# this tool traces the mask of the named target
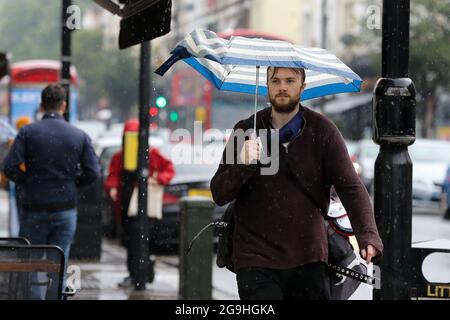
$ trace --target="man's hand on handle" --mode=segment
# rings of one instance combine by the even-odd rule
[[[365,259],[367,264],[368,264],[371,262],[372,258],[376,257],[379,253],[377,249],[373,246],[369,244],[365,249],[362,249],[360,253],[362,258]]]
[[[260,160],[261,154],[261,147],[257,140],[255,139],[252,139],[245,141],[244,145],[241,151],[240,158],[243,164],[248,165],[255,163],[258,160]]]

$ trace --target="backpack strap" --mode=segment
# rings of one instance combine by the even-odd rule
[[[292,172],[293,171],[289,170],[294,181],[297,186],[304,195],[309,199],[311,203],[313,203],[315,207],[319,210],[320,214],[324,217],[326,216],[326,212],[322,212],[323,210],[317,201],[311,195],[301,183],[295,176]]]

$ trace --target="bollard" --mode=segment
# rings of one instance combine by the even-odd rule
[[[190,242],[201,229],[212,222],[212,216],[214,207],[214,203],[211,199],[204,197],[185,197],[181,199],[180,222],[180,240],[179,273],[179,298],[185,300],[210,300],[212,295],[212,270],[213,248],[213,235],[212,228],[209,228],[200,235],[193,245],[188,255],[186,253]]]

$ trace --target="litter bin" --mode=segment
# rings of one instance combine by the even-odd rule
[[[212,295],[212,272],[213,250],[213,234],[212,229],[207,230],[202,233],[193,245],[191,251],[187,254],[190,243],[201,229],[212,222],[212,217],[215,204],[211,199],[204,197],[185,197],[181,199],[180,224],[180,243],[179,282],[179,297],[184,300],[210,300]]]
[[[102,226],[102,219],[101,215],[102,211],[101,207],[104,202],[102,199],[103,195],[103,191],[101,179],[97,179],[93,184],[79,189],[79,197],[77,209],[77,227],[75,237],[71,247],[70,256],[71,259],[80,260],[99,260],[101,256]]]

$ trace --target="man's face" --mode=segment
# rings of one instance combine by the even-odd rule
[[[300,102],[300,95],[303,91],[305,87],[301,74],[289,68],[278,68],[275,72],[275,69],[271,68],[268,75],[268,88],[269,100],[276,112],[283,113],[291,113]]]

